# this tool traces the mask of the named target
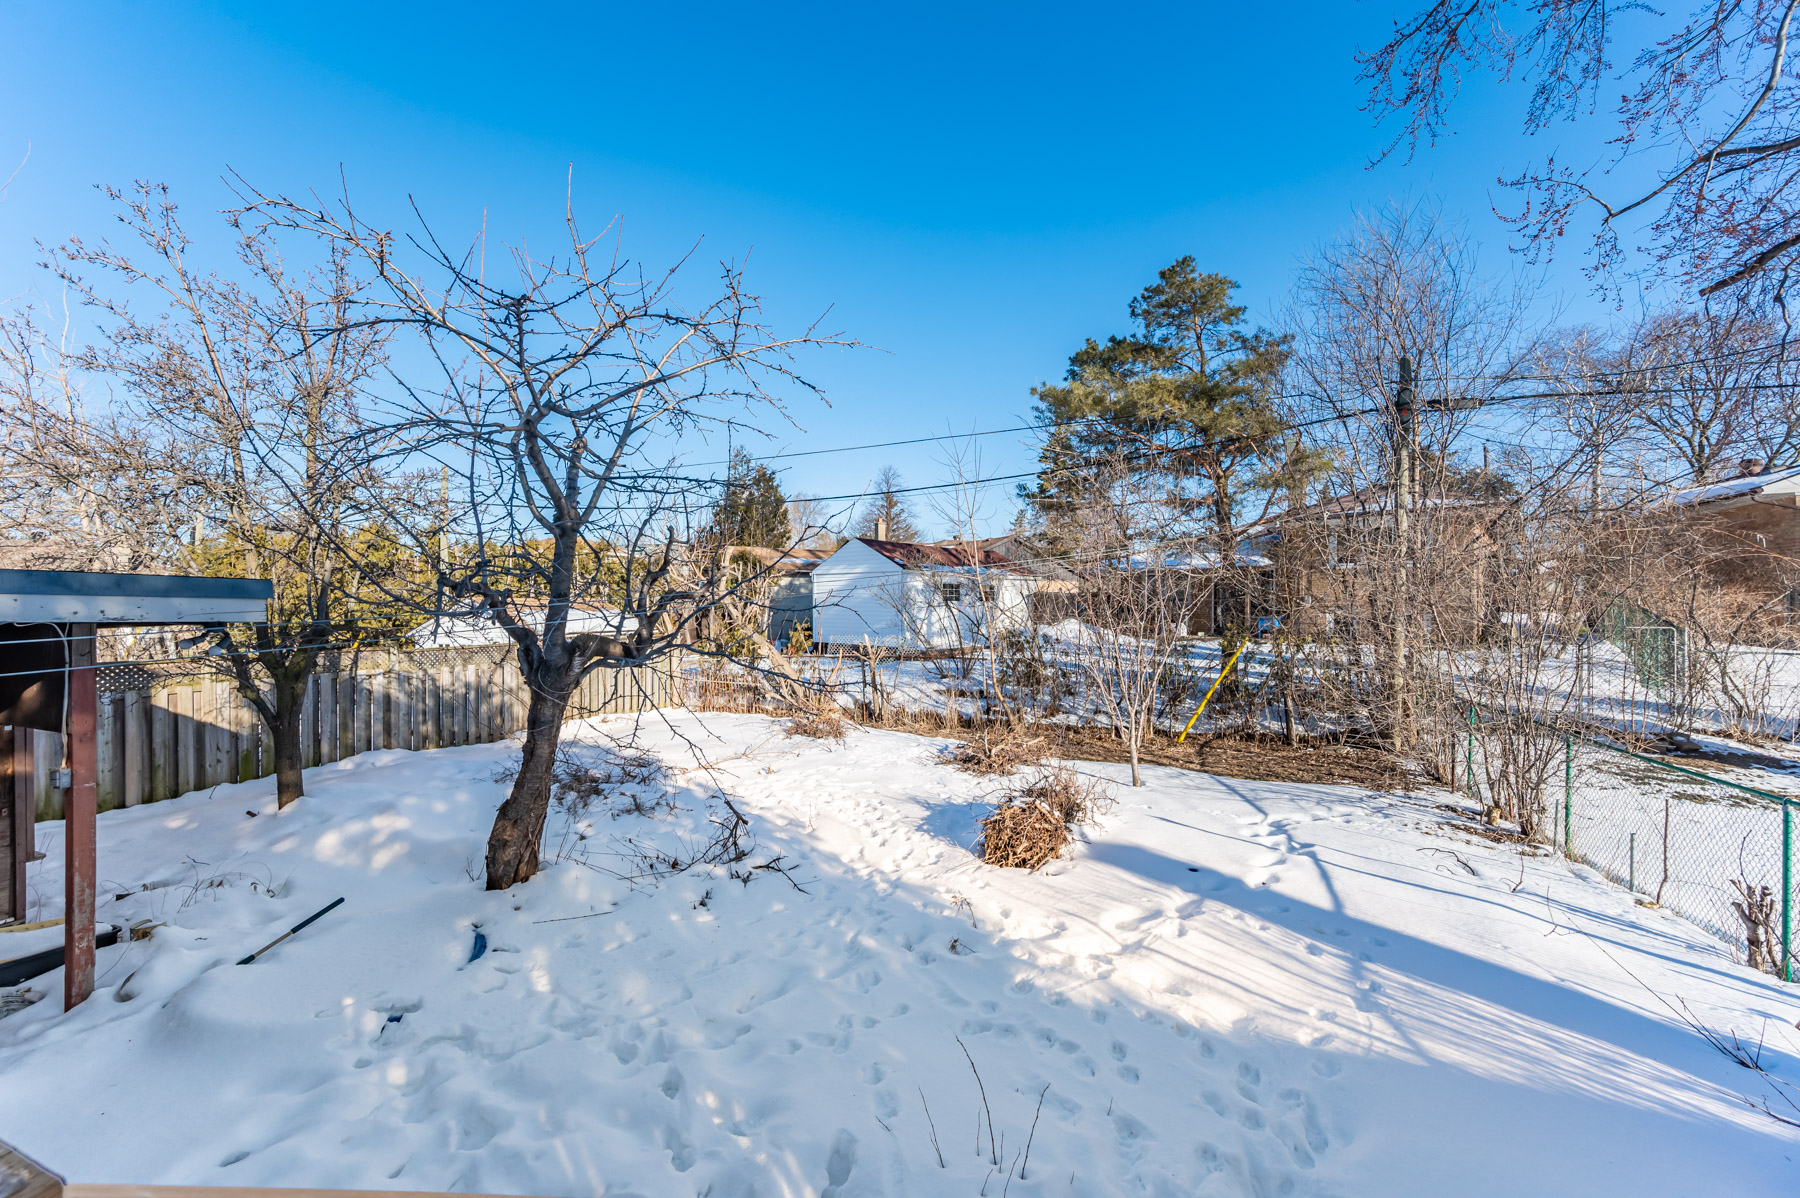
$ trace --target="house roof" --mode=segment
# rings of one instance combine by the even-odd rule
[[[1759,473],[1743,475],[1713,483],[1694,486],[1677,491],[1668,500],[1674,506],[1690,506],[1746,497],[1759,494],[1786,495],[1800,494],[1800,465],[1778,470],[1765,470]]]
[[[1274,530],[1287,522],[1320,519],[1327,521],[1371,514],[1381,514],[1393,510],[1394,494],[1386,488],[1364,487],[1352,492],[1275,513],[1240,533],[1246,537],[1256,537]],[[1424,487],[1416,500],[1416,506],[1424,508],[1474,507],[1498,504],[1500,500],[1439,487]]]
[[[877,553],[905,569],[933,568],[990,569],[1019,574],[1030,573],[998,552],[966,543],[935,544],[890,541],[859,536],[858,541]]]
[[[777,573],[808,573],[836,550],[796,548],[781,549],[758,546],[727,546],[722,555],[727,559],[747,555],[767,567],[773,567]]]

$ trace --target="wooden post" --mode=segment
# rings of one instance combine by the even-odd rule
[[[70,625],[67,713],[72,783],[65,800],[65,1010],[71,1009],[91,995],[94,981],[96,856],[96,816],[98,783],[95,624]]]

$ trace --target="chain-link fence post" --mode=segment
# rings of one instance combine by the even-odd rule
[[[1572,857],[1573,754],[1573,735],[1568,733],[1565,737],[1565,796],[1563,826],[1565,856]]]
[[[1793,803],[1785,798],[1782,803],[1783,832],[1782,837],[1782,974],[1785,981],[1793,982],[1791,947],[1793,924],[1792,900],[1793,884],[1792,870],[1793,856]]]

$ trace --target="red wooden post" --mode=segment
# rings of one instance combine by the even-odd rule
[[[72,784],[65,800],[65,1010],[71,1009],[91,995],[94,981],[96,881],[97,744],[96,627],[93,623],[70,625],[67,718]]]

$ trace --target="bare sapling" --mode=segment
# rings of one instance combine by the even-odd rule
[[[16,499],[64,527],[65,547],[88,569],[248,576],[275,583],[268,621],[210,628],[191,640],[210,646],[208,660],[269,727],[278,802],[283,808],[302,795],[301,710],[321,657],[352,640],[378,641],[395,630],[397,609],[383,598],[384,587],[420,581],[417,557],[357,557],[348,546],[370,534],[373,513],[409,484],[403,472],[376,467],[384,439],[370,435],[367,388],[387,364],[390,330],[350,319],[366,294],[348,250],[328,245],[310,264],[266,227],[233,219],[228,235],[236,253],[216,272],[193,265],[201,257],[165,187],[144,183],[129,191],[108,189],[128,242],[72,240],[52,251],[51,268],[99,319],[101,339],[78,350],[37,337],[28,315],[8,325],[0,346],[0,443],[19,470],[7,469]],[[82,395],[81,378],[107,383]]]

